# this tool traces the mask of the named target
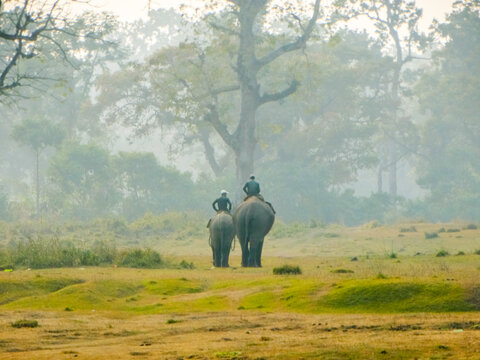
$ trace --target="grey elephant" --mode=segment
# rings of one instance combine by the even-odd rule
[[[233,239],[234,239],[235,233],[232,216],[226,212],[219,212],[213,217],[209,223],[210,237],[210,244],[213,254],[213,265],[216,267],[229,267],[229,256]]]
[[[272,227],[275,219],[275,214],[273,208],[267,203],[254,196],[248,198],[238,206],[234,214],[233,219],[235,226],[235,231],[240,243],[242,251],[242,267],[261,267],[261,257],[263,246],[264,238]]]

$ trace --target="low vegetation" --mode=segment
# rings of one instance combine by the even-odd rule
[[[11,324],[12,327],[17,328],[34,328],[39,326],[39,325],[37,320],[33,320],[21,319],[23,320],[18,320]]]
[[[273,268],[273,274],[278,275],[297,275],[302,273],[302,272],[299,266],[288,265],[284,265],[282,266]]]

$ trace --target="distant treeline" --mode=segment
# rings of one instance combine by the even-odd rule
[[[270,26],[254,26],[255,37],[250,54],[263,57],[244,65],[255,66],[247,72],[255,80],[254,119],[248,138],[250,146],[239,146],[244,106],[239,78],[239,37],[236,6],[246,6],[246,1],[213,11],[194,21],[171,10],[151,10],[148,19],[123,24],[108,16],[104,21],[91,14],[82,14],[52,39],[56,48],[63,43],[62,56],[50,55],[47,37],[39,37],[34,59],[24,59],[18,71],[53,79],[34,86],[23,86],[21,81],[14,92],[0,88],[0,220],[14,222],[37,218],[53,223],[57,221],[84,221],[112,217],[133,221],[151,215],[196,211],[207,217],[212,213],[211,204],[222,188],[228,190],[232,199],[239,190],[239,159],[247,158],[257,177],[264,196],[274,204],[278,218],[286,222],[299,221],[356,225],[375,220],[386,224],[403,218],[442,221],[457,219],[480,222],[480,9],[477,1],[457,0],[444,21],[433,21],[430,34],[419,33],[422,12],[414,2],[396,1],[392,11],[386,11],[391,2],[377,0],[353,2],[338,1],[332,18],[320,19],[307,43],[280,57],[275,49],[290,49],[286,44],[302,39],[306,12],[294,22],[278,5],[261,12],[252,20]],[[376,30],[375,34],[352,27],[322,27],[323,23],[356,19],[363,14]],[[146,152],[120,152],[126,138],[134,142],[144,136],[150,140]],[[358,196],[355,191],[364,173],[370,174],[370,196]],[[180,172],[175,159],[189,160],[196,175]],[[408,183],[418,187],[407,195],[399,190],[407,183],[398,169],[408,170]],[[0,8],[1,17],[14,19],[21,15],[7,8]],[[68,34],[98,34],[75,42]],[[0,38],[0,57],[7,59],[10,46],[3,46]],[[169,158],[171,167],[162,166],[154,154],[162,153],[162,161]],[[0,25],[8,33],[10,24],[25,23],[11,20]],[[328,16],[328,8],[322,6],[319,16]],[[245,148],[252,149],[252,154],[244,156]],[[412,193],[425,194],[412,200]]]

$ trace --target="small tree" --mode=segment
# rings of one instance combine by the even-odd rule
[[[5,219],[7,216],[8,202],[8,198],[6,194],[5,194],[2,186],[0,184],[0,219]]]
[[[39,214],[40,192],[40,154],[47,146],[56,146],[60,144],[65,136],[62,128],[46,119],[41,118],[39,119],[25,119],[19,124],[15,125],[12,131],[12,138],[21,144],[29,147],[35,152],[35,178],[36,212],[37,216]]]

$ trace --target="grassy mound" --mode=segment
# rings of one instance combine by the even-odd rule
[[[27,297],[43,295],[54,292],[71,285],[82,283],[84,281],[77,279],[49,279],[37,278],[37,279],[22,281],[0,281],[0,305],[6,304],[19,299]]]
[[[328,310],[339,312],[365,312],[388,313],[425,312],[460,312],[476,310],[474,305],[467,300],[465,289],[458,285],[445,283],[414,282],[397,280],[359,280],[347,282],[333,290],[319,300],[319,307]]]

